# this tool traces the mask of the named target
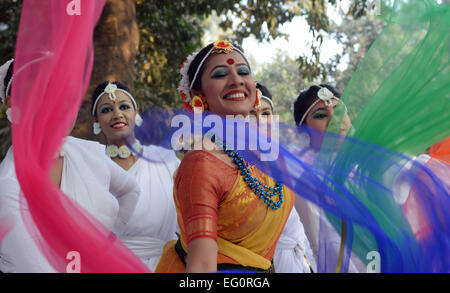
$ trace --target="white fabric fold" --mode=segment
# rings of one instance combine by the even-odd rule
[[[108,229],[116,233],[121,231],[115,231],[118,226],[121,230],[127,224],[136,206],[139,196],[139,187],[134,178],[104,155],[104,146],[96,142],[79,139],[72,137],[67,137],[62,154],[64,158],[61,182],[61,190],[71,199],[82,207],[87,216],[95,218]],[[38,273],[55,272],[44,256],[31,236],[24,222],[23,216],[30,216],[25,199],[20,197],[20,187],[15,175],[13,155],[11,148],[4,160],[0,165],[0,224],[9,223],[8,230],[4,238],[0,240],[0,270],[4,272],[34,272]]]
[[[307,237],[304,230],[303,225],[295,208],[293,208],[277,244],[274,256],[274,265],[276,273],[310,273],[311,269],[316,272],[316,263]]]
[[[179,232],[177,221],[177,216],[173,198],[173,174],[178,167],[180,162],[173,151],[160,147],[151,145],[149,146],[143,146],[143,155],[146,159],[139,158],[133,166],[128,171],[137,181],[141,191],[136,208],[128,221],[119,237],[147,266],[152,271],[154,271],[161,256],[163,246],[167,241],[177,239],[176,233]]]
[[[121,241],[141,259],[146,259],[154,257],[161,257],[165,243],[163,240],[147,236],[120,236]]]

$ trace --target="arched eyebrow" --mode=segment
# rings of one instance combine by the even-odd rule
[[[211,75],[213,72],[214,71],[219,68],[223,68],[227,69],[229,67],[225,65],[218,65],[214,67],[209,71],[209,75]]]
[[[226,68],[226,69],[233,66],[244,66],[249,67],[248,64],[244,63],[237,63],[239,64],[235,64],[230,66],[231,65],[227,65],[221,64],[222,65],[217,65],[214,67],[209,71],[209,75],[211,75],[213,71],[214,71],[218,68]]]
[[[318,111],[324,111],[327,109],[325,107],[322,107],[318,108],[312,112],[314,113]]]
[[[313,111],[310,112],[314,112],[314,113],[320,110],[325,111],[329,108],[327,107],[322,107],[318,108]],[[333,107],[334,110],[337,106],[337,105],[336,103]]]
[[[99,108],[105,105],[113,106],[113,102],[110,100],[108,101],[98,105]],[[121,104],[125,102],[131,104],[132,104],[132,102],[124,98],[120,100],[119,100],[115,103],[120,104]]]

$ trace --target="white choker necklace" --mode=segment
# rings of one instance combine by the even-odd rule
[[[136,154],[129,149],[127,145],[123,145],[119,147],[117,145],[111,144],[112,145],[107,145],[106,149],[106,153],[110,158],[114,158],[118,156],[123,159],[127,158],[131,155],[135,156]],[[137,139],[133,145],[132,144],[132,149],[135,151],[139,151],[139,153],[142,149],[142,146],[138,140]]]

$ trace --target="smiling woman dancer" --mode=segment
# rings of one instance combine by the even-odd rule
[[[127,86],[119,82],[104,82],[97,86],[92,97],[92,113],[94,121],[94,134],[104,134],[108,143],[106,150],[107,155],[136,179],[140,187],[141,192],[138,203],[134,212],[123,232],[119,237],[148,267],[153,272],[161,256],[164,244],[168,241],[176,238],[177,227],[175,207],[172,200],[173,180],[173,175],[180,162],[174,152],[154,145],[148,145],[142,146],[134,137],[135,125],[139,125],[142,120],[138,112],[136,101]],[[135,142],[132,149],[139,150],[150,162],[142,159],[130,151],[126,144],[125,139],[132,137]]]
[[[103,154],[103,148],[99,143],[68,136],[65,140],[62,148],[56,156],[56,162],[49,173],[53,183],[57,186],[75,202],[112,232],[118,234],[122,231],[130,218],[138,201],[139,191],[136,181],[123,170],[106,158]],[[31,273],[29,272],[42,273],[58,272],[40,250],[38,245],[33,239],[27,223],[30,219],[30,212],[26,200],[21,195],[21,188],[17,179],[12,146],[0,166],[0,221],[11,224],[4,237],[0,239],[0,271],[4,272]],[[5,100],[6,105],[10,110],[10,89],[14,79],[18,75],[12,75],[13,62],[11,61],[0,67],[0,82],[8,86],[0,87],[0,97]]]
[[[272,260],[276,245],[293,205],[293,193],[241,159],[238,154],[230,150],[217,147],[211,151],[199,150],[192,151],[185,156],[180,165],[175,178],[174,198],[178,214],[178,221],[181,234],[179,240],[167,243],[156,272],[185,272],[248,271],[267,272],[272,271]],[[248,61],[240,48],[225,41],[217,41],[189,57],[181,70],[182,78],[180,88],[185,108],[200,110],[207,108],[210,112],[221,115],[239,115],[248,116],[255,103],[259,103],[254,81]],[[267,194],[274,194],[271,201],[265,191],[263,194],[247,181],[259,180]]]

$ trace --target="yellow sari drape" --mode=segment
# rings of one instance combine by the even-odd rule
[[[186,231],[190,229],[207,229],[211,225],[217,225],[216,238],[218,248],[217,263],[235,264],[265,270],[270,268],[276,245],[293,206],[294,198],[293,192],[287,188],[283,187],[284,198],[281,208],[273,210],[259,198],[253,192],[236,169],[232,168],[209,153],[202,151],[197,151],[185,157],[178,171],[174,189],[174,199],[177,210],[180,229],[180,241],[185,253],[187,249],[186,240],[191,235],[202,231]],[[214,190],[220,194],[223,190],[223,195],[211,195],[218,198],[217,211],[215,218],[217,222],[206,219],[199,224],[193,224],[185,225],[183,219],[187,219],[182,215],[183,205],[192,202],[191,196],[199,196],[207,202],[206,194],[197,191],[203,186],[193,186],[198,183],[192,176],[187,180],[193,180],[188,185],[193,194],[181,196],[180,192],[187,193],[191,192],[180,187],[178,179],[189,177],[192,171],[201,179],[198,184],[207,184],[224,185],[213,189],[204,187],[207,191]],[[163,254],[155,272],[166,273],[170,272],[179,273],[185,271],[185,267],[181,259],[174,249],[176,241],[171,241],[165,245]],[[269,186],[275,186],[275,181],[254,167],[251,168],[252,175],[258,178]],[[220,179],[209,182],[206,178],[215,176]],[[204,173],[208,170],[214,170],[214,172]]]

